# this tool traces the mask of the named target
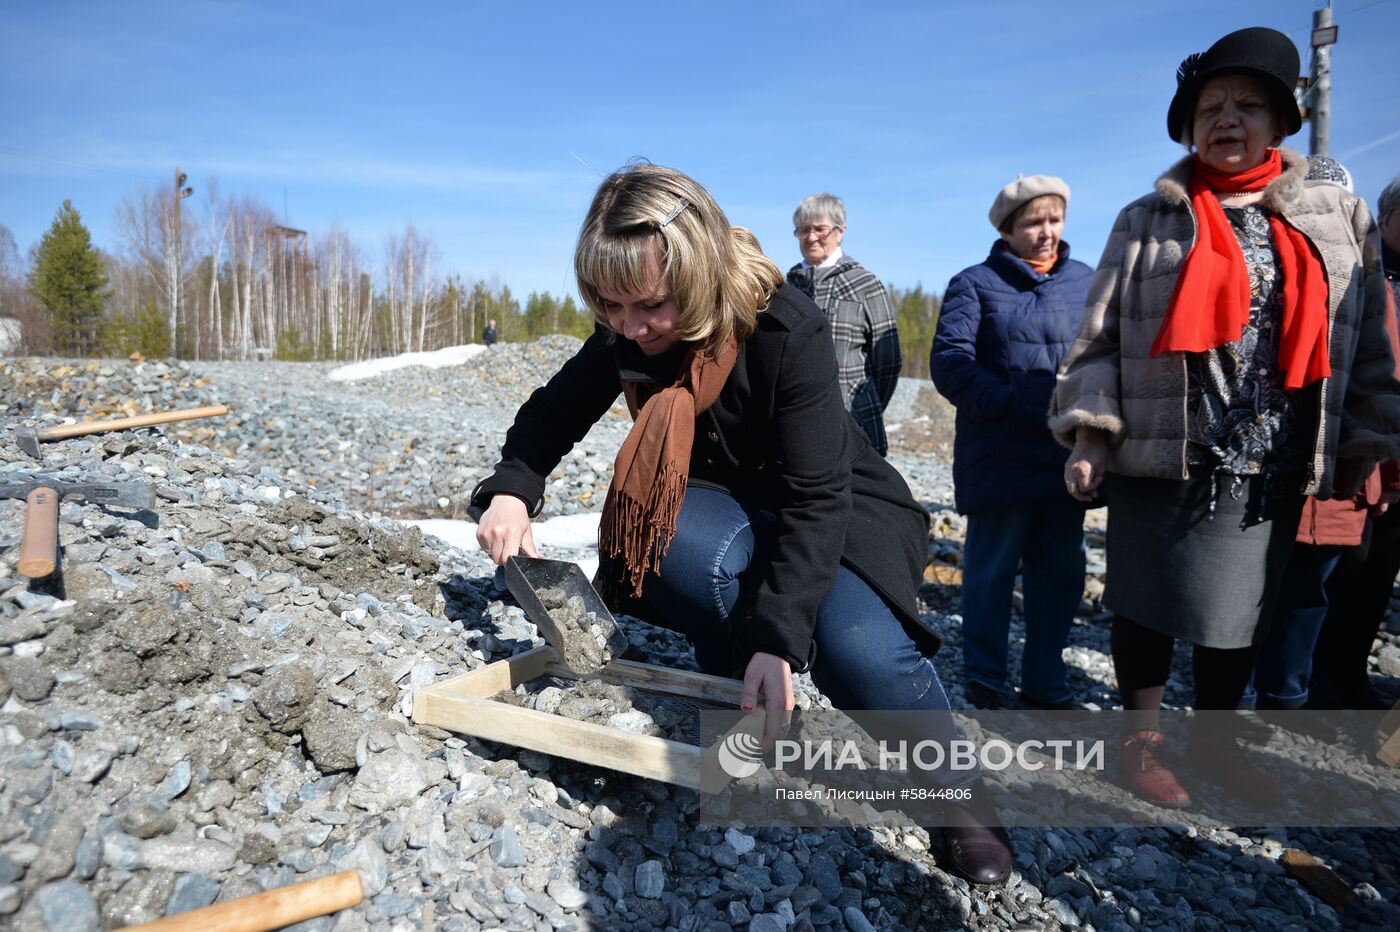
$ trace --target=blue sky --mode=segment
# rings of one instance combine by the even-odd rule
[[[377,265],[385,237],[411,222],[434,237],[440,271],[507,282],[521,296],[532,289],[572,294],[570,259],[574,236],[601,175],[638,156],[683,169],[709,188],[734,222],[750,226],[780,266],[797,260],[790,213],[801,197],[823,189],[844,197],[848,212],[847,250],[886,281],[941,290],[956,271],[983,258],[995,235],[985,216],[997,189],[1021,172],[1060,174],[1074,189],[1065,235],[1078,257],[1095,262],[1116,212],[1182,154],[1163,128],[1178,61],[1235,28],[1265,24],[1288,32],[1306,55],[1313,0],[1050,3],[769,3],[765,2],[619,3],[82,2],[18,0],[0,6],[0,222],[12,230],[23,252],[39,239],[64,198],[71,198],[103,248],[116,248],[115,206],[139,186],[164,182],[178,163],[201,195],[213,177],[223,193],[253,194],[280,212],[285,192],[290,225],[320,232],[339,222]],[[1400,167],[1400,0],[1342,0],[1336,5],[1332,154],[1346,162],[1369,203]],[[1292,142],[1307,151],[1307,126]]]

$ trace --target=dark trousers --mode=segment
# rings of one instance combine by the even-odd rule
[[[1261,646],[1255,671],[1246,687],[1240,703],[1242,707],[1298,708],[1307,703],[1314,664],[1314,649],[1328,614],[1329,601],[1327,581],[1339,562],[1343,547],[1296,544],[1291,553],[1270,627]]]
[[[1349,707],[1370,693],[1367,661],[1380,624],[1391,599],[1397,574],[1400,570],[1400,506],[1393,506],[1385,515],[1368,520],[1366,538],[1361,546],[1345,550],[1328,583],[1329,609],[1313,654],[1314,692],[1328,704]]]
[[[1013,590],[1018,569],[1022,577],[1025,632],[1020,685],[1024,693],[1046,704],[1071,698],[1063,652],[1085,587],[1084,506],[1064,494],[1058,498],[968,514],[961,601],[965,679],[999,690],[1007,677],[1009,633]]]

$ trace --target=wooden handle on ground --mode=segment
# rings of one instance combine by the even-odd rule
[[[128,928],[152,932],[265,932],[354,906],[363,900],[363,885],[357,870],[348,870],[314,880],[299,883],[205,907]]]
[[[55,489],[40,487],[32,490],[28,496],[18,568],[21,575],[33,579],[43,578],[52,574],[56,569],[59,497]]]
[[[100,421],[87,421],[45,429],[38,432],[39,440],[55,440],[114,430],[132,429],[185,420],[218,416],[228,413],[228,408],[223,405],[210,406]]]

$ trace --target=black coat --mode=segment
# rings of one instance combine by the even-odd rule
[[[926,561],[928,517],[901,477],[873,448],[844,410],[837,384],[834,353],[824,314],[793,286],[783,285],[760,316],[715,404],[699,416],[690,467],[690,484],[717,487],[776,515],[774,542],[733,627],[735,655],[742,662],[758,650],[784,657],[799,671],[815,660],[812,634],[817,608],[832,587],[839,562],[848,566],[883,596],[924,651],[937,650],[939,637],[920,623],[915,598]],[[650,360],[632,343],[601,330],[521,407],[505,441],[499,466],[473,491],[472,506],[483,509],[494,494],[511,493],[526,502],[533,516],[540,512],[547,475],[619,397],[623,380],[673,382],[683,348]]]

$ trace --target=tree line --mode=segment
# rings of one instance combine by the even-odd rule
[[[445,274],[431,235],[409,224],[383,241],[375,255],[337,226],[318,234],[285,226],[268,205],[252,197],[222,197],[212,182],[199,203],[190,205],[184,176],[177,173],[168,184],[140,188],[121,201],[116,211],[117,251],[98,250],[77,209],[66,200],[40,241],[22,259],[12,233],[0,224],[0,325],[8,317],[19,322],[15,352],[34,355],[179,357],[188,359],[350,361],[480,341],[485,322],[495,319],[501,341],[533,340],[553,332],[585,337],[594,329],[591,313],[572,297],[532,292],[522,302],[505,284]],[[927,376],[929,349],[941,299],[921,288],[891,290],[901,335],[905,376]]]

